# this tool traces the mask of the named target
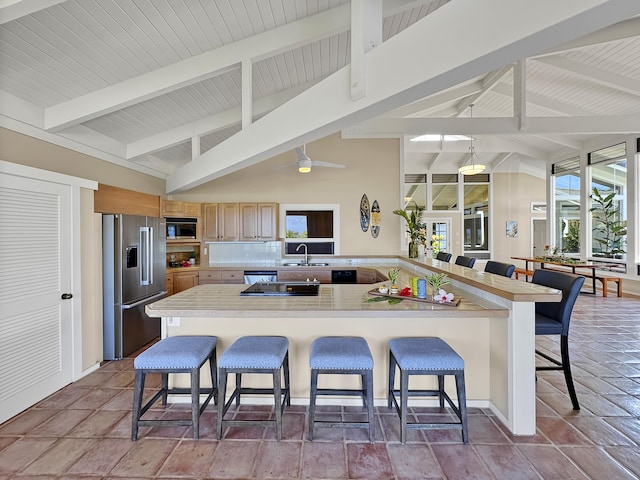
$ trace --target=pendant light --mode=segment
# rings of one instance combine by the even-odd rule
[[[474,136],[470,135],[470,141],[469,154],[471,163],[461,166],[458,170],[460,174],[465,175],[473,175],[481,173],[485,170],[485,165],[480,163],[474,148],[473,143],[473,137]],[[470,118],[473,119],[473,103],[470,106]],[[478,160],[478,163],[475,161]]]

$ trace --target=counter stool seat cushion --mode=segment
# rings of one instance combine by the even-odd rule
[[[212,399],[217,400],[217,369],[216,358],[217,336],[176,336],[162,339],[140,354],[134,360],[134,367],[135,373],[131,440],[137,440],[139,426],[155,426],[184,425],[193,426],[193,439],[199,439],[199,418]],[[167,394],[191,394],[191,419],[142,419],[143,415],[158,399],[162,399],[162,405],[167,405]],[[146,404],[142,405],[146,375],[150,373],[161,373],[161,387]],[[168,388],[168,377],[169,373],[190,373],[190,388]],[[200,369],[208,360],[212,383],[212,388],[200,388]],[[200,405],[200,394],[208,394],[202,405]]]
[[[325,369],[330,370],[351,369],[362,370],[373,369],[373,359],[367,343],[362,337],[322,337],[315,340],[312,344],[310,358],[310,365],[312,369]]]
[[[408,338],[397,338],[389,341],[389,346],[394,355],[397,362],[401,369],[406,370],[464,370],[464,360],[445,342],[441,339],[436,337],[410,337]]]
[[[277,441],[281,440],[282,434],[282,417],[285,405],[290,405],[290,381],[288,348],[290,343],[286,337],[278,336],[243,336],[238,339],[228,348],[224,351],[219,360],[218,397],[217,440],[221,440],[224,426],[275,426]],[[273,395],[275,414],[274,419],[267,420],[230,418],[225,420],[225,416],[233,401],[239,408],[242,394]],[[263,374],[268,374],[272,376],[273,382],[272,388],[260,388],[242,387],[242,373]],[[225,403],[227,376],[231,373],[235,374],[235,388],[229,399]],[[281,376],[284,376],[284,387],[282,387]]]
[[[373,369],[374,363],[372,355],[366,340],[360,337],[334,336],[318,337],[312,342],[310,357],[311,376],[310,395],[308,440],[313,441],[314,427],[361,428],[368,428],[370,442],[374,444],[373,381]],[[368,422],[350,421],[331,421],[315,419],[316,401],[318,395],[341,396],[360,396],[367,411],[368,417]],[[339,374],[356,375],[360,377],[361,388],[346,389],[332,388],[318,388],[318,374]]]
[[[219,362],[219,367],[230,369],[246,368],[269,369],[275,369],[280,367],[288,350],[288,341],[285,337],[273,336],[246,336],[238,339],[221,355]]]
[[[166,338],[152,346],[137,356],[134,360],[134,369],[189,369],[199,367],[217,345],[217,337],[205,336],[176,336]]]
[[[390,339],[389,344],[389,365],[388,408],[395,407],[400,419],[400,431],[401,443],[406,443],[407,429],[430,429],[457,428],[461,429],[463,443],[468,443],[468,428],[466,404],[466,394],[464,378],[464,360],[442,339],[435,337],[407,337]],[[439,400],[439,406],[443,410],[445,400],[458,418],[458,422],[409,422],[408,409],[408,400],[410,396],[418,397],[437,396]],[[413,375],[430,375],[437,376],[438,389],[409,389],[409,378]],[[446,375],[451,375],[455,377],[458,405],[454,403],[444,388]],[[400,372],[400,389],[395,389],[395,374],[397,368]]]

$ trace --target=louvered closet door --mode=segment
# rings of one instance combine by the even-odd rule
[[[69,186],[0,174],[0,423],[13,416],[71,382],[72,378],[72,301],[60,299],[63,293],[69,293],[71,265],[70,230],[71,214]]]

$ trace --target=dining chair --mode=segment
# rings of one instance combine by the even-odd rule
[[[515,270],[515,265],[500,262],[492,261],[487,261],[485,266],[484,271],[490,273],[504,276],[510,278],[513,274]]]
[[[477,258],[458,255],[454,264],[464,266],[469,268],[473,268],[474,265]]]
[[[557,289],[562,291],[562,300],[558,302],[535,302],[535,335],[560,335],[560,360],[537,349],[534,351],[537,355],[552,363],[553,365],[536,366],[536,371],[557,370],[563,370],[568,391],[574,410],[580,410],[571,372],[569,355],[568,338],[571,315],[576,300],[585,280],[583,276],[543,269],[539,269],[534,271],[531,283]]]
[[[441,261],[450,262],[452,255],[451,253],[443,252],[441,251],[436,254],[436,259]]]

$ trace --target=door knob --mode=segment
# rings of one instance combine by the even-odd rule
[[[65,293],[61,295],[61,297],[63,300],[67,300],[72,298],[74,296],[70,293]]]

